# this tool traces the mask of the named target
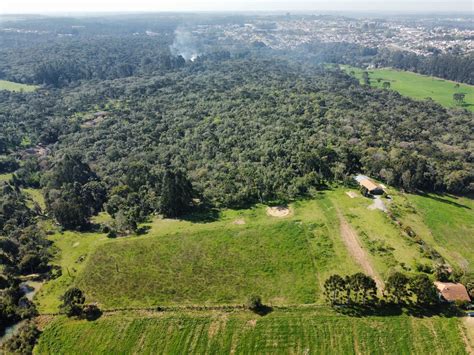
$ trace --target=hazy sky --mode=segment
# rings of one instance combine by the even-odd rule
[[[334,10],[339,11],[361,11],[418,12],[456,12],[473,13],[473,0],[153,0],[16,0],[0,0],[0,13],[32,13],[109,11],[113,12],[132,11],[255,11],[263,10],[284,11],[310,10],[314,12]]]

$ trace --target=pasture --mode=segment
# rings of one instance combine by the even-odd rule
[[[85,292],[89,302],[98,302],[103,309],[134,307],[152,307],[162,305],[205,305],[242,304],[250,294],[259,294],[269,305],[324,304],[322,286],[327,277],[334,273],[345,275],[362,270],[361,265],[353,259],[343,240],[340,228],[341,218],[345,219],[357,234],[360,245],[366,251],[367,261],[380,278],[385,279],[391,270],[415,271],[416,262],[431,263],[422,253],[417,244],[401,233],[400,229],[382,211],[367,209],[373,202],[354,191],[357,198],[346,196],[347,188],[335,188],[331,190],[316,193],[313,198],[290,203],[291,214],[282,218],[268,216],[264,205],[258,205],[248,209],[215,211],[204,214],[195,214],[180,220],[154,218],[142,227],[150,228],[145,235],[109,239],[103,233],[58,232],[50,237],[57,249],[55,263],[62,268],[62,276],[46,283],[37,296],[40,312],[56,312],[59,304],[58,297],[72,286],[77,286]],[[417,231],[419,235],[450,261],[471,260],[473,231],[472,222],[472,200],[462,199],[457,202],[471,207],[463,208],[424,196],[400,194],[393,191],[393,202],[386,201],[387,205],[401,211],[403,221]],[[102,213],[95,221],[107,221],[109,217]],[[452,220],[447,226],[439,225],[447,220]],[[451,234],[447,234],[446,228],[450,228]],[[407,202],[412,208],[404,207]]]
[[[268,216],[264,205],[242,210],[224,210],[211,217],[195,215],[183,220],[155,219],[145,226],[150,228],[146,235],[111,239],[100,233],[59,232],[50,237],[58,251],[54,262],[62,268],[62,275],[46,284],[37,296],[41,312],[55,312],[59,304],[58,297],[69,287],[76,285],[85,291],[89,301],[98,301],[103,308],[142,307],[176,303],[193,304],[241,304],[251,294],[258,293],[270,304],[323,303],[322,285],[327,277],[333,273],[349,274],[361,270],[350,257],[338,233],[338,221],[331,202],[324,194],[314,199],[291,204],[292,214],[288,217],[280,218]],[[108,218],[101,215],[100,220]]]
[[[434,77],[427,76],[415,73],[386,68],[382,69],[373,69],[367,70],[369,77],[371,86],[379,88],[382,88],[384,82],[389,82],[391,89],[397,91],[401,94],[417,100],[423,100],[429,97],[438,103],[446,107],[464,107],[470,111],[474,111],[474,86],[450,81]],[[354,76],[362,82],[362,77],[363,69],[358,68],[345,65],[341,65],[341,68],[347,73]],[[459,106],[454,100],[452,95],[456,93],[465,93],[464,106]]]
[[[0,90],[14,91],[17,92],[30,92],[35,91],[38,87],[39,86],[12,82],[4,80],[0,80]]]
[[[374,353],[395,354],[466,354],[465,346],[461,337],[459,319],[438,317],[416,318],[403,315],[386,317],[350,317],[339,315],[326,308],[301,310],[276,310],[263,317],[245,311],[223,312],[218,311],[145,313],[141,314],[124,313],[105,315],[94,322],[82,320],[69,320],[61,317],[46,327],[35,350],[35,354],[65,353],[69,354],[112,353],[133,353],[148,354],[163,353],[174,354],[197,353],[232,353],[241,354],[258,353],[262,354],[283,353],[348,354],[357,353],[370,354]]]
[[[411,227],[425,240],[429,242],[439,250],[441,254],[451,262],[456,264],[469,271],[474,271],[474,200],[467,197],[458,197],[450,195],[442,195],[429,194],[425,195],[404,195],[404,200],[400,195],[398,206],[398,212],[400,213],[402,221]]]

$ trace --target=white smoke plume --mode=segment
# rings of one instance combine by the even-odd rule
[[[175,34],[174,41],[170,47],[171,53],[175,55],[181,55],[185,60],[189,60],[194,61],[199,54],[197,39],[195,38],[190,30],[183,28],[179,28],[175,30]]]

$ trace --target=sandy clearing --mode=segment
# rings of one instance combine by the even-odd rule
[[[245,220],[243,219],[238,219],[234,221],[233,224],[238,225],[242,225],[246,224]]]
[[[280,218],[288,216],[290,214],[290,210],[286,207],[282,206],[276,206],[274,207],[267,207],[267,215]]]
[[[346,194],[351,198],[355,198],[359,196],[358,194],[352,191],[347,191]]]
[[[384,212],[387,212],[388,210],[384,202],[380,196],[376,196],[374,197],[374,201],[369,207],[368,205],[368,209],[373,210],[378,209]]]
[[[360,244],[357,234],[349,224],[340,212],[338,212],[340,224],[340,233],[347,248],[349,252],[355,261],[361,266],[363,271],[368,275],[372,277],[375,281],[379,290],[382,291],[384,287],[384,283],[383,282],[375,271],[371,263],[367,254]]]

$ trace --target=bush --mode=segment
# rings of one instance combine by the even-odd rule
[[[98,319],[102,314],[102,312],[99,307],[95,304],[88,304],[83,307],[83,314],[84,318],[90,321],[92,321]]]
[[[81,316],[83,312],[84,307],[85,297],[83,293],[80,289],[76,288],[72,288],[67,290],[61,298],[63,302],[60,307],[61,312],[65,314],[69,317],[76,316]]]
[[[247,301],[246,306],[249,310],[256,311],[260,310],[263,306],[262,302],[261,297],[256,295],[253,295],[249,297]]]

